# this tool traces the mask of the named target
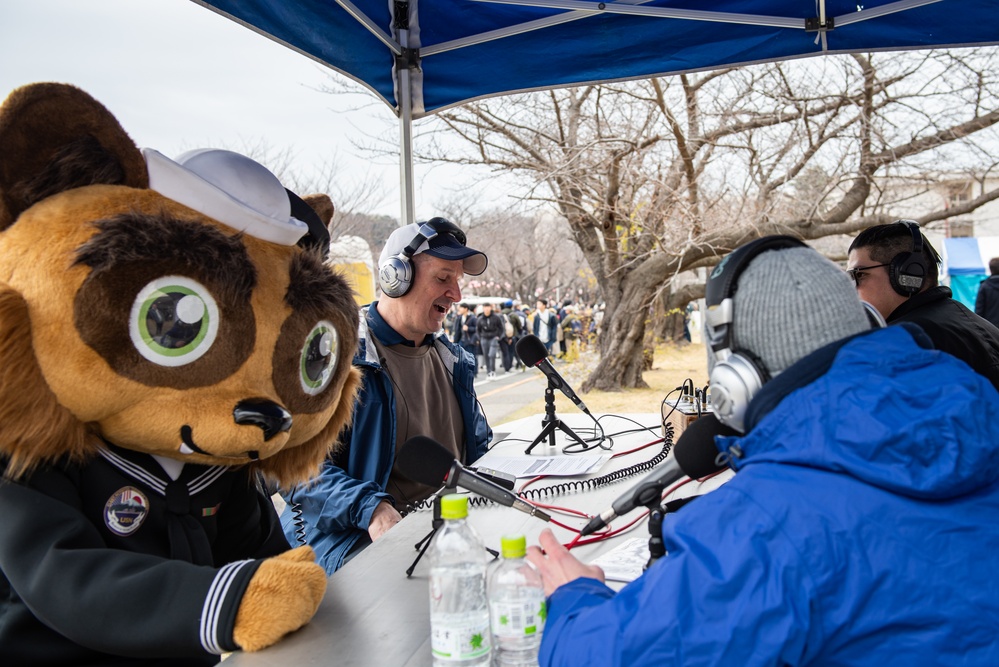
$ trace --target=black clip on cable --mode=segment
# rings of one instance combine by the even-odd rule
[[[555,410],[555,385],[550,377],[548,385],[545,391],[546,413],[542,421],[544,427],[540,434],[525,451],[525,455],[530,454],[534,447],[547,437],[549,447],[556,447],[555,436],[555,429],[561,430],[577,442],[584,448],[588,448],[587,443],[583,440],[567,425],[557,418]]]

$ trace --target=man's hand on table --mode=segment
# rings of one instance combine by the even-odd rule
[[[550,595],[560,586],[581,577],[593,578],[603,582],[605,578],[602,569],[597,566],[586,565],[570,554],[568,550],[559,542],[550,529],[546,528],[539,535],[540,546],[529,546],[527,552],[527,558],[538,570],[542,578],[546,595]]]
[[[402,517],[392,504],[386,501],[381,501],[375,509],[370,520],[368,530],[372,542],[377,540],[396,524],[400,521]]]

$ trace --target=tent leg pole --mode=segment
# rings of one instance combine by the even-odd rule
[[[410,105],[404,104],[401,110],[400,119],[400,176],[402,197],[401,202],[401,224],[406,225],[415,222],[415,199],[413,165],[412,132],[412,122]],[[408,72],[403,75],[403,80],[409,80]],[[409,96],[404,94],[404,98]]]
[[[413,167],[412,125],[412,91],[411,70],[405,67],[397,68],[399,99],[400,138],[400,174],[401,196],[401,225],[405,225],[415,222],[415,197]],[[409,30],[401,30],[399,35],[403,48],[408,47]]]

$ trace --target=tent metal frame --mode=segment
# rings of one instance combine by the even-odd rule
[[[815,16],[807,18],[749,14],[646,6],[653,0],[620,0],[608,2],[600,0],[466,0],[470,3],[507,5],[563,11],[548,17],[527,21],[440,43],[423,45],[418,37],[420,24],[419,0],[394,0],[389,3],[390,26],[382,26],[358,7],[355,0],[333,0],[342,10],[382,44],[394,57],[391,78],[396,105],[370,83],[353,75],[348,75],[371,89],[391,107],[399,119],[401,222],[407,224],[415,221],[415,187],[413,169],[413,120],[460,103],[456,101],[427,113],[423,104],[423,81],[422,60],[433,56],[602,15],[611,14],[714,23],[736,24],[802,31],[815,34],[816,54],[829,51],[829,34],[845,26],[942,2],[944,0],[898,0],[872,8],[860,7],[856,11],[831,17],[827,15],[826,0],[815,0]],[[270,34],[266,30],[215,6],[212,0],[191,0],[333,69],[337,66]],[[492,94],[514,94],[551,87],[542,85],[537,87],[519,87]],[[989,38],[986,43],[998,43]],[[580,81],[569,85],[582,85]]]
[[[564,14],[515,25],[460,39],[425,47],[413,43],[410,21],[418,21],[418,15],[413,9],[419,6],[415,0],[393,3],[393,14],[394,37],[382,29],[349,0],[334,0],[396,56],[393,72],[400,130],[400,160],[401,224],[415,223],[415,181],[413,171],[413,134],[414,100],[421,96],[413,90],[423,82],[418,70],[422,58],[516,35],[535,31],[605,13],[661,18],[764,26],[817,32],[823,51],[828,50],[825,33],[839,27],[935,3],[942,0],[903,0],[830,18],[826,16],[825,0],[817,2],[818,16],[808,19],[641,6],[650,0],[635,2],[595,2],[584,0],[469,0],[475,2],[567,10]],[[394,16],[395,8],[406,10],[407,17]],[[422,115],[422,103],[417,105]]]

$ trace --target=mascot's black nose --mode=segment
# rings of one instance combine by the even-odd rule
[[[242,425],[256,425],[264,431],[265,441],[269,440],[279,433],[290,430],[292,423],[292,416],[286,409],[272,401],[264,399],[249,399],[238,402],[233,412],[235,423]]]

